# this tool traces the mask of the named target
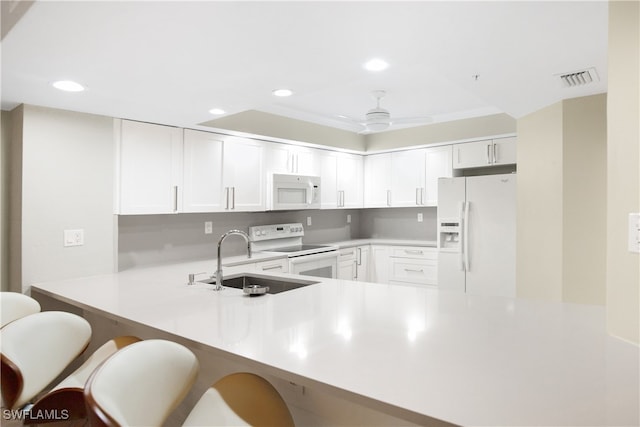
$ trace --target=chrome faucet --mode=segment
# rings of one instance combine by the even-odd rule
[[[221,250],[222,242],[229,236],[235,234],[242,236],[246,240],[247,244],[247,254],[250,259],[252,255],[250,237],[243,231],[234,229],[227,232],[223,234],[220,238],[218,242],[217,263],[217,268],[215,276],[216,278],[216,285],[214,289],[217,291],[222,290],[223,281],[222,260]]]

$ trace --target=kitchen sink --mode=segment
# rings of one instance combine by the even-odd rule
[[[245,287],[256,290],[267,288],[266,293],[275,294],[314,284],[321,283],[316,281],[300,279],[282,278],[278,278],[259,275],[238,274],[234,275],[225,276],[223,282],[223,287],[227,287],[239,289],[245,289]],[[215,284],[215,277],[201,281],[202,283]],[[266,292],[246,292],[250,295],[258,295]]]

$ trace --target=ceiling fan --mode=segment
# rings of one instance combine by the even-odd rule
[[[358,124],[364,128],[360,133],[363,134],[382,131],[387,129],[391,126],[405,124],[428,124],[432,122],[432,118],[428,117],[400,118],[391,118],[390,112],[380,106],[381,99],[386,95],[386,91],[382,90],[374,90],[372,95],[376,101],[376,106],[368,111],[365,115],[364,121],[355,120],[344,116],[340,116]]]

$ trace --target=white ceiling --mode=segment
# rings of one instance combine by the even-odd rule
[[[86,1],[70,2],[37,1],[2,40],[2,109],[10,109],[24,103],[188,127],[214,119],[208,110],[221,107],[229,114],[257,110],[355,131],[360,129],[335,117],[341,115],[361,119],[375,104],[370,92],[381,88],[388,92],[381,104],[395,117],[431,116],[437,122],[504,112],[517,118],[563,99],[606,92],[608,2],[595,1],[543,2],[350,1],[246,2]],[[579,87],[563,89],[557,74],[595,67],[601,81]],[[83,93],[63,93],[49,86],[54,80],[71,79],[87,86]],[[363,70],[362,63],[376,56],[385,59],[391,66],[376,74]],[[282,87],[293,89],[294,95],[286,99],[272,97],[271,90]]]

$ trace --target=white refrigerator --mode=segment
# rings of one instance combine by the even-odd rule
[[[438,288],[483,295],[515,297],[516,225],[516,174],[489,175],[466,177],[440,178],[438,184]]]

